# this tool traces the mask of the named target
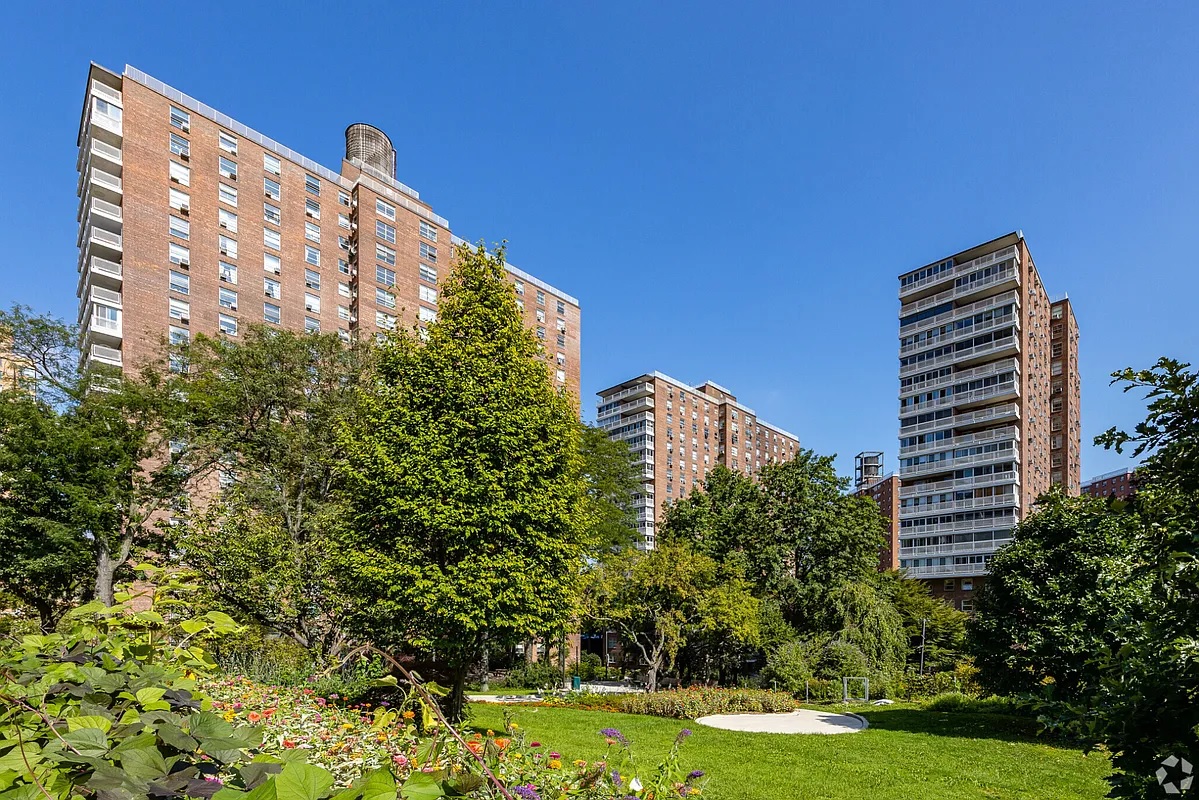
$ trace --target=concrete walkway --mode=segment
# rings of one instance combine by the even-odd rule
[[[746,732],[804,734],[834,734],[859,732],[869,726],[866,719],[856,714],[838,713],[802,709],[793,712],[779,713],[756,713],[715,715],[698,718],[695,722],[709,727]]]

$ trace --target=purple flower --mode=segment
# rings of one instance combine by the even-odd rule
[[[390,705],[389,701],[384,700],[379,703],[379,705],[385,708],[389,707]]]
[[[527,784],[525,785],[518,785],[512,789],[512,793],[526,800],[541,800],[540,796],[532,784]]]
[[[623,745],[627,745],[628,742],[624,735],[618,730],[614,728],[605,728],[600,731],[600,734],[610,739],[616,740],[618,742]]]
[[[677,745],[681,744],[684,740],[692,735],[693,731],[684,727],[677,735],[675,739],[675,744]]]
[[[695,780],[703,776],[706,772],[697,769],[690,772],[687,776],[686,780],[689,781]]]
[[[619,787],[621,784],[621,776],[618,770],[613,770],[611,773],[611,778],[613,785]]]

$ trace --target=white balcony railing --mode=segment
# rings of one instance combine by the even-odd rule
[[[900,393],[901,398],[923,393],[956,384],[1005,372],[1013,372],[1018,379],[1020,372],[1019,359],[1012,358],[987,363],[959,371],[954,371],[949,374],[901,388]]]
[[[1019,259],[1018,246],[1012,246],[986,254],[970,261],[959,264],[948,270],[901,287],[900,292],[901,297],[912,294],[922,289],[975,271],[997,262],[1001,262],[1010,258]]]
[[[983,312],[990,309],[1008,304],[1019,304],[1019,292],[1015,291],[1001,293],[966,305],[954,308],[930,318],[902,325],[898,331],[901,338],[921,329],[931,328]]]
[[[965,434],[931,442],[927,442],[900,448],[899,457],[907,457],[927,452],[951,449],[977,443],[1019,438],[1020,432],[1016,426],[1006,426],[1001,428]]]
[[[605,404],[617,401],[627,397],[646,395],[650,395],[654,393],[654,387],[652,383],[646,382],[625,389],[610,395],[605,395],[601,397],[601,402]]]
[[[944,556],[982,554],[991,554],[1010,541],[1010,537],[983,542],[966,542],[953,544],[912,547],[906,547],[901,543],[899,550],[900,558],[912,558],[934,556]]]
[[[102,98],[108,102],[119,106],[122,105],[122,96],[121,92],[105,84],[93,79],[91,83],[91,94]]]
[[[923,341],[901,346],[899,352],[901,356],[951,343],[1015,323],[1018,319],[1015,313],[1006,313],[992,318],[971,326],[950,331],[940,336],[930,338]]]
[[[90,180],[93,185],[113,192],[119,194],[122,192],[122,179],[118,177],[93,166],[90,172]]]
[[[122,358],[120,350],[99,344],[92,344],[90,351],[90,357],[94,360],[115,366],[122,366]]]
[[[603,412],[597,419],[602,425],[603,421],[611,417],[633,412],[652,409],[654,408],[654,398],[651,396],[645,396],[620,405]]]
[[[988,571],[985,564],[970,564],[956,565],[952,563],[945,565],[914,567],[902,567],[901,569],[908,577],[925,578],[959,577],[985,575]]]
[[[1019,498],[1013,493],[1009,494],[987,496],[925,504],[918,506],[903,507],[902,512],[906,515],[919,515],[943,512],[950,512],[1013,506],[1017,504]],[[936,492],[929,492],[929,494],[936,494]]]
[[[905,536],[924,536],[994,530],[1009,530],[1017,523],[1015,516],[1004,519],[983,519],[937,523],[916,527],[901,528],[901,534]]]
[[[954,479],[948,479],[930,483],[901,485],[900,492],[901,498],[944,492],[955,491],[975,488],[980,486],[1001,485],[1012,483],[1019,485],[1019,477],[1016,471],[1008,471],[984,475]],[[912,509],[901,509],[901,516],[909,516],[916,515]]]

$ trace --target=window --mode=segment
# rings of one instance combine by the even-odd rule
[[[421,301],[433,304],[437,303],[437,291],[427,286],[419,286],[419,297]]]
[[[188,194],[176,189],[172,188],[169,191],[169,206],[173,209],[187,212],[190,208],[190,198]]]
[[[561,300],[557,300],[557,313],[560,315],[565,315],[566,312],[565,307],[565,303]]]
[[[522,313],[525,309],[525,306],[523,300],[519,299],[517,299],[516,303],[518,307],[518,308]]]
[[[305,186],[307,192],[311,194],[320,196],[320,183],[319,179],[311,175],[306,175]]]
[[[169,326],[169,341],[171,345],[179,346],[189,344],[190,340],[190,332],[186,329],[174,326]]]
[[[558,382],[565,382],[566,378],[565,370],[559,369],[556,372],[556,377]],[[707,459],[707,456],[704,457]]]
[[[271,248],[277,250],[281,250],[281,234],[277,231],[264,228],[263,237],[265,247]]]
[[[233,155],[237,155],[238,145],[238,139],[234,136],[223,131],[218,131],[218,145],[220,149]]]
[[[188,302],[170,298],[168,301],[168,313],[170,318],[182,321],[186,323],[190,321],[190,305]]]
[[[545,295],[543,291],[539,290],[537,292],[537,304],[544,306],[545,302]]]
[[[269,303],[264,303],[264,321],[268,323],[277,324],[281,324],[281,310],[279,306]]]
[[[320,228],[316,223],[310,222],[305,222],[305,238],[310,241],[319,242],[320,240]]]
[[[219,197],[220,201],[234,207],[238,206],[238,196],[237,189],[222,183],[218,187]]]
[[[305,199],[305,211],[306,215],[318,220],[320,219],[320,206],[317,201],[310,199]]]
[[[220,281],[235,285],[237,284],[237,266],[223,262],[219,262],[219,275]]]
[[[422,219],[419,224],[419,232],[421,236],[433,242],[437,242],[437,230]]]
[[[305,269],[305,286],[307,288],[319,291],[321,284],[321,277],[319,273],[313,270]]]
[[[304,324],[304,328],[306,333],[312,334],[320,332],[320,323],[318,319],[309,317],[305,317]]]
[[[222,156],[218,157],[218,171],[221,177],[233,180],[237,180],[237,163]]]
[[[337,307],[338,319],[345,321],[349,321],[351,317],[351,313],[349,307],[340,305]]]
[[[218,236],[219,251],[221,255],[236,259],[237,257],[237,241],[223,235]]]
[[[418,316],[420,321],[429,322],[435,321],[437,318],[437,312],[431,309],[422,307],[419,310]]]
[[[117,331],[120,329],[120,310],[116,308],[97,303],[93,307],[93,312],[91,322],[91,326],[94,328]]]
[[[350,284],[345,282],[338,282],[338,294],[345,297],[351,297],[352,295]]]
[[[172,215],[169,219],[169,234],[180,238],[186,240],[190,238],[190,223],[186,220]]]
[[[347,251],[349,250],[349,239],[346,237],[340,235],[337,237],[339,249]]]
[[[1061,358],[1063,351],[1063,344],[1060,342],[1054,342],[1051,347],[1051,358]]]
[[[379,260],[389,265],[394,266],[396,263],[396,251],[393,249],[381,244],[376,244],[376,255]]]
[[[349,207],[351,204],[351,199],[349,194],[343,190],[339,190],[338,195],[338,202],[343,206]]]
[[[347,215],[339,213],[338,216],[338,226],[345,229],[351,229],[351,224],[350,219]]]
[[[264,295],[273,299],[281,299],[281,284],[279,281],[269,278],[264,278]]]
[[[319,296],[309,293],[305,293],[304,298],[305,310],[310,312],[320,314],[321,302]]]
[[[546,337],[546,331],[544,327],[538,326],[536,330],[537,338],[540,340],[544,340]]]
[[[342,274],[348,275],[352,274],[347,260],[338,258],[338,272]]]
[[[281,275],[281,259],[273,254],[265,253],[264,256],[264,271],[270,273],[277,275]]]
[[[396,324],[397,318],[394,316],[377,310],[375,319],[377,327],[387,330],[393,330]]]
[[[281,161],[277,157],[264,153],[263,158],[263,168],[266,173],[277,176],[281,176]]]
[[[396,228],[384,222],[376,220],[376,237],[393,244],[396,242]]]
[[[170,135],[170,142],[169,149],[172,154],[187,159],[190,154],[190,148],[188,140],[172,132]]]
[[[537,322],[544,323],[546,320],[545,313],[543,309],[536,309],[536,318]]]
[[[183,186],[190,186],[190,168],[171,160],[169,168],[169,176],[170,180]]]
[[[960,601],[960,608],[962,612],[972,613],[974,610],[974,599],[964,599]]]
[[[952,591],[956,590],[956,580],[952,578],[944,579],[944,583],[943,587],[944,591]]]
[[[219,314],[218,318],[219,322],[219,329],[221,333],[232,336],[236,336],[238,331],[237,320],[231,316],[223,314]]]
[[[276,225],[281,225],[281,212],[280,208],[269,203],[264,203],[264,220],[269,223]]]
[[[376,305],[393,309],[396,307],[396,295],[381,288],[376,288]]]
[[[557,357],[557,364],[560,366],[566,366],[566,357],[565,353],[558,352]],[[669,418],[668,423],[669,425]]]
[[[556,338],[556,344],[560,347],[565,347],[566,343],[564,334],[558,334]]]
[[[376,199],[376,212],[381,216],[393,221],[396,219],[396,208],[380,199]]]
[[[566,331],[566,322],[563,318],[558,318],[556,322],[556,328],[558,332],[563,333]],[[705,424],[707,424],[707,417],[705,417]]]
[[[525,289],[523,281],[517,279],[514,284],[516,293],[519,296],[523,296]]]
[[[434,263],[437,261],[437,248],[425,242],[421,242],[419,246],[420,253],[420,257]]]
[[[190,114],[187,112],[172,106],[170,109],[170,125],[184,132],[190,131]]]
[[[385,286],[395,286],[396,275],[395,271],[386,268],[380,265],[376,265],[376,278],[377,282]]]
[[[218,226],[225,229],[232,233],[236,233],[238,228],[238,219],[237,214],[222,208],[218,210]]]
[[[189,249],[181,245],[172,242],[168,244],[168,259],[171,263],[185,267],[189,266],[190,260],[190,254]]]
[[[264,188],[265,196],[277,201],[281,200],[281,188],[279,183],[269,178],[264,178]]]
[[[238,296],[236,292],[232,290],[224,288],[219,288],[218,293],[218,300],[220,307],[232,310],[237,310],[237,304]]]
[[[305,249],[305,262],[318,267],[320,263],[320,254],[319,249],[306,244]]]
[[[429,266],[424,264],[419,264],[419,273],[420,279],[433,283],[436,283],[437,279],[437,274],[436,270]]]
[[[190,276],[171,270],[169,272],[169,289],[180,294],[187,295],[190,293]]]

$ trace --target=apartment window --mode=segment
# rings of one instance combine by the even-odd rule
[[[311,175],[306,175],[305,188],[308,193],[319,196],[320,192],[320,183],[319,179]]]
[[[190,148],[188,140],[172,132],[170,135],[170,152],[185,159],[189,157],[190,153]]]
[[[115,331],[120,329],[120,310],[116,308],[97,303],[93,307],[91,326],[95,328]]]
[[[219,200],[235,208],[238,204],[238,193],[236,188],[222,184],[218,185]]]
[[[396,295],[381,288],[376,288],[376,304],[383,307],[393,309],[396,307]]]
[[[264,278],[264,295],[273,299],[281,299],[281,284],[279,281],[269,278]]]
[[[234,136],[223,131],[218,131],[218,145],[220,149],[233,155],[237,155],[238,147],[238,139]]]
[[[237,266],[223,262],[219,262],[219,277],[220,281],[236,285],[238,281],[237,278]]]
[[[1063,351],[1063,344],[1060,342],[1056,342],[1051,345],[1051,358],[1061,358]]]
[[[349,307],[340,305],[337,307],[338,319],[345,321],[349,321],[351,317],[351,313]]]
[[[556,327],[557,331],[561,333],[565,333],[566,329],[566,322],[563,318],[556,319]],[[705,417],[705,424],[708,424],[706,415]]]
[[[1051,449],[1060,449],[1063,444],[1063,438],[1061,434],[1057,434],[1052,436],[1051,441]]]
[[[169,218],[169,234],[185,240],[190,239],[190,223],[186,220],[172,215]]]
[[[437,301],[437,291],[427,286],[419,286],[419,299],[424,302],[435,304]]]
[[[351,207],[351,198],[349,194],[343,190],[339,190],[338,195],[338,201],[342,206]]]
[[[265,247],[271,248],[277,250],[281,250],[281,236],[280,232],[273,230],[264,228],[264,233],[263,238]]]
[[[305,237],[307,240],[320,243],[320,228],[316,223],[310,222],[305,222]]]
[[[560,315],[565,315],[566,311],[566,307],[564,301],[558,299],[557,304],[557,313]]]
[[[237,304],[238,296],[236,292],[232,290],[224,288],[219,288],[218,293],[218,302],[220,307],[232,310],[237,310]]]
[[[185,301],[170,298],[168,301],[168,311],[169,317],[186,323],[190,321],[190,303]]]
[[[263,167],[265,172],[277,176],[281,176],[281,161],[277,157],[264,153],[263,158]]]
[[[420,306],[418,314],[419,320],[425,322],[431,322],[437,320],[437,315],[436,311]]]
[[[1052,413],[1056,413],[1062,411],[1063,407],[1063,401],[1061,397],[1056,397],[1051,399],[1050,405],[1050,409]]]
[[[218,319],[219,329],[221,333],[231,336],[236,336],[238,332],[238,325],[237,321],[234,317],[224,314],[219,314]]]
[[[279,183],[269,178],[264,178],[264,188],[265,196],[277,201],[281,200],[281,188]]]
[[[188,248],[172,242],[168,244],[168,259],[171,263],[185,267],[189,266],[190,260],[190,253]]]
[[[222,208],[218,210],[218,226],[225,229],[232,233],[236,233],[238,229],[238,219],[237,214]]]
[[[517,279],[514,284],[516,293],[519,296],[523,296],[525,289],[523,281]]]
[[[338,258],[337,263],[338,272],[342,274],[348,275],[352,274],[347,260]]]
[[[556,377],[558,382],[565,382],[566,378],[565,370],[559,369],[556,372]],[[705,455],[705,459],[707,458]]]
[[[1063,333],[1063,327],[1060,323],[1055,325],[1051,326],[1051,338],[1058,338],[1062,337]]]
[[[280,208],[269,203],[264,203],[264,220],[269,223],[276,225],[281,225],[281,210]]]
[[[419,275],[421,280],[427,281],[435,284],[437,280],[437,273],[435,269],[425,264],[419,264]]]
[[[380,265],[376,265],[376,278],[377,282],[385,286],[395,286],[396,275],[395,271],[386,268]]]
[[[170,180],[183,186],[190,186],[190,168],[171,160],[169,168],[169,176]]]
[[[190,276],[171,270],[169,272],[169,290],[187,296],[190,292]]]
[[[277,275],[281,275],[281,260],[279,257],[272,254],[266,253],[264,256],[264,271],[270,273]]]
[[[419,252],[421,258],[434,263],[437,261],[437,248],[425,242],[421,242],[419,246]]]
[[[973,591],[973,578],[963,578],[961,582],[961,591]]]
[[[338,216],[338,226],[345,229],[351,229],[351,224],[350,219],[347,215],[339,213]]]
[[[566,354],[559,352],[557,355],[557,364],[560,366],[565,366],[567,359]]]
[[[943,587],[944,591],[956,591],[956,580],[952,578],[944,579]]]
[[[269,303],[264,303],[264,321],[268,323],[277,324],[281,324],[281,310],[279,306]]]
[[[345,297],[351,297],[352,295],[350,284],[345,282],[338,282],[338,294]]]
[[[393,244],[396,242],[396,228],[384,222],[376,220],[376,237]]]
[[[421,236],[433,242],[437,242],[437,230],[422,219],[419,224],[419,232]]]
[[[961,611],[968,613],[972,613],[974,610],[974,599],[962,599],[960,602],[960,607]]]
[[[321,303],[320,298],[316,295],[309,293],[305,293],[304,298],[305,310],[312,313],[320,314]]]
[[[169,343],[174,346],[184,346],[190,343],[190,332],[186,329],[175,326],[169,326]]]
[[[544,327],[538,326],[536,330],[536,335],[539,340],[544,340],[546,337],[546,331]]]
[[[1063,393],[1063,385],[1061,381],[1054,381],[1051,385],[1051,394],[1059,394]]]
[[[565,347],[566,343],[564,334],[558,334],[556,338],[556,342],[559,347]]]
[[[1063,364],[1060,360],[1052,362],[1051,367],[1051,375],[1056,376],[1062,374],[1063,368]]]
[[[339,249],[347,251],[349,250],[349,238],[339,235],[338,235],[337,239]]]
[[[305,249],[305,262],[315,266],[319,266],[320,260],[320,254],[319,249],[306,244]]]
[[[235,259],[237,258],[237,242],[229,237],[220,234],[218,237],[219,252],[223,256]]]
[[[391,330],[395,328],[397,318],[394,316],[380,311],[376,311],[376,325],[380,328],[387,330]]]
[[[389,265],[394,266],[396,263],[396,251],[393,249],[381,244],[376,244],[376,255],[379,260]]]
[[[396,208],[380,199],[376,199],[376,212],[381,216],[393,221],[396,219]]]
[[[542,323],[546,321],[545,311],[542,309],[536,309],[536,321]]]
[[[232,180],[237,180],[237,163],[220,155],[218,158],[218,171],[221,177]]]
[[[525,306],[523,300],[518,298],[516,301],[518,308],[521,312],[524,312]]]
[[[184,132],[190,131],[190,114],[187,112],[172,106],[170,109],[170,125]]]
[[[169,191],[169,206],[173,209],[182,211],[186,211],[190,209],[190,199],[189,195],[172,187]]]
[[[538,305],[544,306],[545,302],[545,295],[543,291],[539,290],[538,289],[536,297]]]
[[[319,291],[321,286],[321,277],[319,273],[313,270],[305,269],[305,284],[306,288]]]

